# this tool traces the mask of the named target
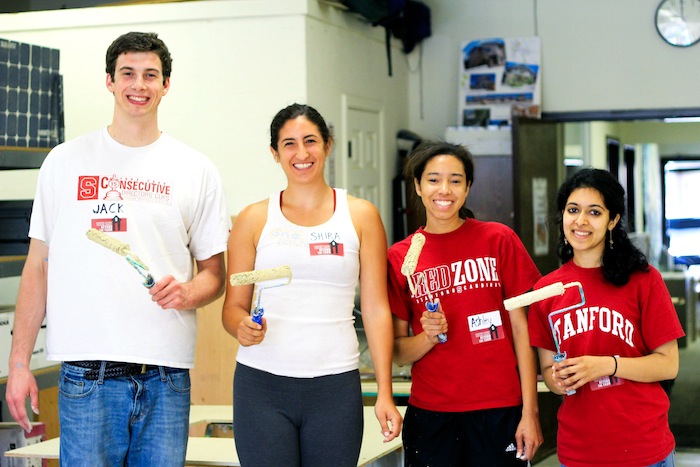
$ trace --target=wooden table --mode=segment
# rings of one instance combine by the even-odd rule
[[[189,465],[210,466],[241,466],[236,452],[234,439],[228,438],[189,437],[185,462]],[[383,438],[380,433],[380,426],[375,416],[373,407],[364,407],[364,431],[358,466],[365,466],[402,448],[401,438],[399,437],[387,443],[383,443]],[[233,416],[233,408],[229,405],[192,405],[190,412],[190,423],[231,423]],[[6,457],[58,459],[60,442],[58,437],[50,440],[5,452]],[[400,413],[405,414],[405,407],[399,407]]]

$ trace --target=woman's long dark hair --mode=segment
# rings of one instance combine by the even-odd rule
[[[602,197],[605,205],[610,212],[610,220],[620,214],[620,220],[611,232],[613,243],[611,247],[609,239],[606,235],[602,264],[603,275],[606,280],[617,286],[625,285],[634,271],[649,271],[649,265],[646,257],[632,242],[629,238],[625,228],[625,190],[610,172],[603,170],[591,168],[584,168],[575,173],[560,186],[557,197],[557,204],[559,229],[558,254],[563,263],[573,258],[573,248],[566,243],[563,230],[563,213],[570,195],[575,190],[581,188],[589,188],[597,190]]]

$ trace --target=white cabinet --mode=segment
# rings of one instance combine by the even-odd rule
[[[12,332],[14,325],[14,307],[0,307],[0,378],[7,378],[9,369],[8,364],[12,339]],[[46,359],[47,354],[46,347],[46,327],[44,322],[38,334],[32,355],[30,359],[30,368],[32,371],[48,367],[56,364],[56,362],[51,362]]]
[[[5,378],[8,374],[8,363],[11,344],[11,338],[14,320],[14,308],[6,307],[0,307],[0,378]]]

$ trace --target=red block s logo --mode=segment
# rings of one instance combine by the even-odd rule
[[[80,176],[78,183],[78,200],[91,200],[98,199],[99,180],[99,176]]]

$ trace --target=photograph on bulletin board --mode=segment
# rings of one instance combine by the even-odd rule
[[[540,96],[541,92],[541,58],[539,37],[527,37],[525,38],[496,38],[475,40],[465,43],[461,50],[459,86],[459,96],[460,100],[458,122],[458,126],[500,126],[509,125],[513,114],[539,118],[541,114]]]

